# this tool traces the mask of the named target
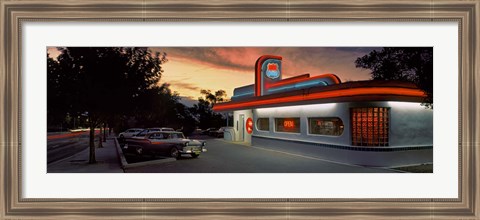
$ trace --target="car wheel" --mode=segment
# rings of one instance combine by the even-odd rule
[[[170,151],[170,156],[174,158],[179,158],[180,154],[177,148],[173,147]]]
[[[198,154],[196,154],[194,153],[190,155],[193,157],[191,158],[196,158],[200,155]]]
[[[138,146],[135,150],[136,154],[138,155],[142,155],[143,153],[143,148],[139,147]]]

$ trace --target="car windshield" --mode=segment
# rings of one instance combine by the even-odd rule
[[[170,139],[177,139],[179,138],[184,139],[184,137],[183,133],[170,133],[168,137]]]
[[[142,130],[141,132],[135,135],[136,136],[145,136],[147,134],[148,130]]]

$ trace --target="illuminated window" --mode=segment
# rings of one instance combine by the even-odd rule
[[[351,111],[352,137],[352,145],[361,146],[388,146],[389,140],[388,141],[389,133],[389,113],[388,108],[378,107],[372,108],[352,108]]]
[[[257,129],[263,131],[269,131],[269,118],[258,118],[257,121]]]
[[[275,118],[275,128],[277,132],[283,132],[300,133],[300,118]]]
[[[308,119],[309,123],[309,133],[311,134],[326,135],[335,136],[339,136],[343,133],[344,127],[343,121],[339,118],[335,117],[332,117],[328,118],[310,118]]]

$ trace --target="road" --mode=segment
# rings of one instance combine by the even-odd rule
[[[51,163],[59,160],[73,155],[85,149],[89,146],[89,131],[82,131],[80,132],[70,132],[52,133],[47,135],[47,163]]]
[[[314,157],[269,150],[259,147],[246,146],[241,144],[228,142],[221,139],[211,139],[207,141],[208,152],[203,153],[197,158],[186,157],[175,161],[127,169],[125,172],[136,173],[134,172],[143,173],[356,173],[395,172],[391,170],[376,168],[368,168],[360,166],[337,163],[320,159]]]

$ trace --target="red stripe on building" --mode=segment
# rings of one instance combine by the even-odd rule
[[[339,84],[340,82],[338,78],[333,74],[327,73],[329,74],[324,74],[312,77],[304,78],[297,78],[295,79],[291,78],[283,80],[273,83],[269,84],[268,87],[269,88],[277,87],[295,83],[302,82],[310,80],[318,79],[322,78],[326,78],[332,80],[335,84]]]
[[[287,103],[320,99],[336,98],[343,97],[359,96],[370,95],[396,95],[401,96],[422,97],[426,97],[425,93],[421,89],[401,88],[379,87],[371,87],[367,88],[352,88],[326,91],[314,93],[281,97],[273,98],[272,99],[256,100],[241,102],[227,103],[223,103],[215,105],[213,109],[216,111],[223,111],[233,109],[247,109],[256,106],[269,105],[274,104]]]

